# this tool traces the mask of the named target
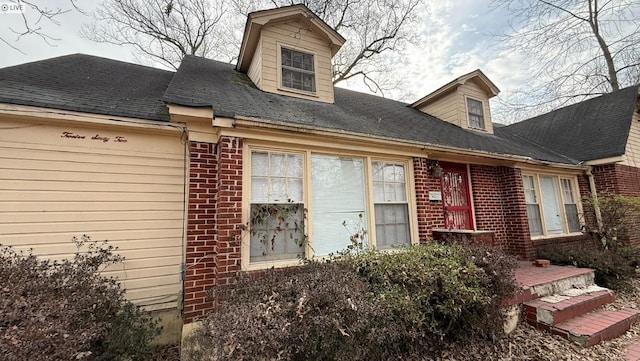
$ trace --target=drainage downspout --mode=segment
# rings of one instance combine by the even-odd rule
[[[590,191],[594,208],[598,229],[602,229],[603,225],[601,212],[598,201],[597,191],[593,174],[592,173],[592,168],[590,165],[586,171],[586,173],[588,178]]]

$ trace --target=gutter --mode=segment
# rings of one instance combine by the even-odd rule
[[[588,178],[590,191],[595,214],[598,228],[602,230],[603,224],[601,210],[599,205],[597,191],[593,174],[592,173],[592,168],[593,167],[589,166],[586,171],[586,172]]]
[[[402,143],[412,147],[416,147],[424,151],[432,150],[430,151],[453,153],[466,156],[477,157],[485,157],[503,161],[518,162],[534,165],[543,165],[558,168],[582,170],[588,169],[583,165],[569,164],[538,160],[527,156],[509,155],[469,149],[452,147],[412,141],[406,141],[381,136],[365,135],[368,139],[395,145]],[[237,121],[233,126],[257,127],[291,131],[296,131],[304,133],[323,135],[321,134],[332,135],[339,134],[351,137],[357,137],[361,142],[364,135],[360,133],[338,130],[328,131],[323,128],[297,125],[293,126],[289,123],[263,119],[254,117],[234,116]]]

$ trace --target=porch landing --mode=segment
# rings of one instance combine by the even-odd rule
[[[585,347],[592,346],[602,341],[615,338],[625,333],[632,325],[640,320],[640,311],[633,309],[606,310],[601,307],[614,301],[615,297],[613,291],[594,285],[594,271],[590,269],[562,266],[547,265],[543,267],[537,266],[528,261],[520,261],[514,277],[523,288],[511,299],[504,303],[508,305],[519,305],[526,322],[537,329],[549,332],[567,339]],[[639,347],[634,342],[629,346],[627,360],[637,360],[635,353]]]

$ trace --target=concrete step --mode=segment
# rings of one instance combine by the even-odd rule
[[[561,323],[570,319],[590,312],[606,304],[613,302],[615,299],[614,293],[608,289],[596,286],[590,286],[582,289],[572,289],[566,290],[559,294],[543,297],[524,303],[523,308],[524,316],[528,323],[532,324],[537,322],[552,326]]]
[[[568,339],[584,347],[588,347],[593,346],[603,341],[613,339],[623,334],[634,324],[639,321],[640,311],[632,309],[623,309],[618,311],[601,310],[583,315],[558,324],[554,326],[547,326],[552,333]]]

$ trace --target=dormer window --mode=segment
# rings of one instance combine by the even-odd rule
[[[467,104],[469,127],[472,128],[481,129],[485,129],[485,125],[483,109],[483,104],[481,101],[470,98],[467,98]]]
[[[316,92],[314,65],[314,56],[315,55],[283,47],[281,47],[281,81],[282,87],[309,92]]]

